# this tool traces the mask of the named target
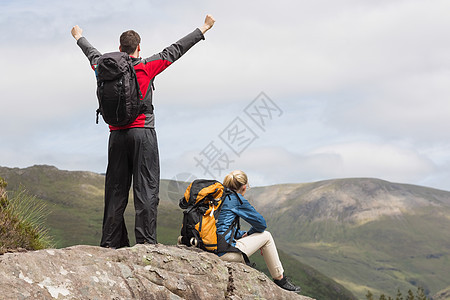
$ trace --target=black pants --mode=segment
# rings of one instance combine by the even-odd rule
[[[108,159],[105,187],[105,202],[101,246],[115,248],[130,246],[124,219],[124,212],[127,205],[130,187],[133,181],[133,188],[135,212],[135,229],[136,243],[157,243],[156,234],[157,210],[159,202],[159,188],[160,172],[157,139],[155,130],[148,128],[131,128],[131,129],[111,131],[109,140]]]

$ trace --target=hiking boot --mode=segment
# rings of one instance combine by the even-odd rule
[[[298,293],[301,291],[301,287],[297,286],[296,286],[290,282],[286,276],[285,276],[280,280],[274,280],[275,283],[280,287],[286,290],[291,291]]]

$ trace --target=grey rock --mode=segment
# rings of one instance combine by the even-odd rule
[[[310,298],[280,289],[264,274],[244,264],[222,262],[216,255],[199,250],[180,246],[140,245],[116,250],[92,246],[75,246],[62,249],[49,249],[23,253],[8,253],[0,256],[0,299],[109,299],[113,300],[128,299],[306,299]]]

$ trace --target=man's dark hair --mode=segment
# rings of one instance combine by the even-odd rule
[[[120,43],[121,51],[130,54],[134,53],[141,41],[141,39],[138,33],[133,30],[129,30],[124,32],[123,32],[120,37]]]

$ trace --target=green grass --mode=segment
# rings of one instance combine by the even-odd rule
[[[0,212],[0,254],[9,251],[14,251],[18,249],[35,250],[47,248],[53,246],[53,241],[45,224],[45,220],[48,214],[46,204],[28,193],[24,188],[20,188],[18,192],[13,193],[12,197],[8,197],[4,191],[7,182],[0,178],[0,195],[1,199]]]

